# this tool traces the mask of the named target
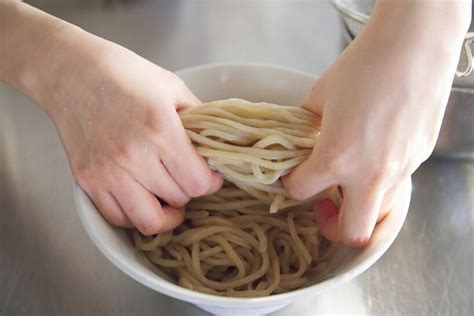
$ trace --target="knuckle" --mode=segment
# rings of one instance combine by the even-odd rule
[[[91,191],[92,183],[94,178],[94,174],[90,168],[89,166],[80,166],[82,167],[72,168],[72,171],[77,182],[84,190],[88,192]]]
[[[131,144],[125,144],[127,143],[123,144],[117,144],[114,148],[112,152],[114,159],[122,166],[128,166],[140,164],[140,162],[137,156],[136,152]]]
[[[386,175],[386,166],[381,164],[378,164],[373,166],[368,175],[368,182],[372,184],[378,183],[382,182],[382,181]]]
[[[196,197],[204,195],[209,191],[210,187],[211,186],[207,184],[210,182],[203,178],[199,178],[195,177],[195,178],[189,180],[189,181],[185,189],[185,192],[191,197]]]
[[[183,195],[173,197],[168,200],[168,204],[174,207],[181,207],[185,205],[190,201],[190,197],[186,195],[183,194]]]
[[[343,154],[338,154],[330,156],[325,160],[325,167],[327,171],[327,172],[336,177],[340,177],[342,176],[344,171],[347,167],[347,165],[345,157]]]
[[[307,200],[305,199],[309,198],[308,194],[306,193],[302,187],[291,187],[286,189],[289,195],[294,199],[300,201]]]
[[[165,118],[164,120],[163,113],[158,112],[153,109],[154,110],[150,111],[145,119],[145,125],[150,128],[148,129],[149,134],[149,138],[155,141],[159,144],[163,143],[163,135],[165,135],[167,131],[166,126],[166,124],[164,124]]]
[[[107,220],[111,225],[119,227],[123,227],[128,228],[130,227],[130,223],[128,219],[123,216],[117,215],[118,216],[114,216],[107,218]]]
[[[160,222],[156,219],[148,219],[150,220],[143,221],[136,225],[136,228],[144,235],[149,236],[154,235],[161,232],[162,226]]]
[[[353,247],[362,247],[368,244],[370,240],[370,235],[361,235],[357,236],[345,236],[342,238],[342,242],[346,245]]]
[[[375,163],[373,163],[368,173],[367,181],[372,184],[377,184],[381,183],[386,179],[392,179],[402,172],[401,163],[395,160],[387,159],[381,159]]]

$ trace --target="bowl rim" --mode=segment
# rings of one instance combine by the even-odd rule
[[[406,199],[406,205],[399,214],[393,234],[381,241],[373,254],[350,270],[309,286],[288,292],[262,297],[231,297],[208,294],[190,290],[168,281],[156,275],[153,279],[145,277],[137,270],[128,266],[112,251],[106,245],[98,236],[93,227],[89,224],[86,209],[90,208],[99,213],[83,189],[75,181],[73,187],[75,206],[81,222],[89,237],[107,259],[123,272],[138,282],[154,290],[171,297],[193,303],[214,306],[241,307],[244,302],[253,308],[264,306],[276,305],[301,299],[309,295],[314,295],[333,288],[345,282],[358,276],[372,266],[388,249],[393,243],[399,234],[408,212],[410,202],[412,185],[411,176],[406,180],[408,187],[409,195]],[[272,70],[288,71],[295,74],[316,78],[314,75],[287,67],[261,63],[248,63],[242,62],[230,63],[221,62],[195,66],[176,71],[179,76],[192,72],[220,68],[241,67],[264,68]],[[385,220],[393,216],[394,212],[390,212]],[[122,229],[114,227],[115,230]]]
[[[233,68],[237,67],[244,68],[264,68],[270,70],[283,71],[298,75],[305,76],[313,80],[317,80],[320,76],[311,73],[287,66],[272,64],[273,63],[257,62],[234,62],[236,61],[228,62],[214,62],[202,64],[197,65],[183,68],[173,71],[173,73],[180,77],[196,71],[208,70],[220,68]]]
[[[358,22],[363,23],[369,22],[368,21],[370,16],[366,14],[356,10],[347,5],[346,1],[342,0],[330,0],[334,7],[340,11],[342,13]]]

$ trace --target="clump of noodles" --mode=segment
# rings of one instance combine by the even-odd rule
[[[210,294],[239,297],[257,297],[286,292],[306,286],[315,280],[315,274],[321,275],[335,247],[320,235],[316,226],[311,208],[312,200],[301,202],[290,199],[278,179],[288,173],[309,155],[317,137],[319,129],[318,120],[313,114],[300,108],[280,106],[263,103],[253,104],[243,100],[231,99],[208,103],[196,108],[188,109],[180,113],[183,124],[199,153],[206,157],[211,166],[222,173],[226,180],[223,188],[214,194],[193,199],[186,207],[185,221],[173,231],[149,237],[144,236],[135,230],[133,236],[135,245],[171,279],[185,288]],[[341,202],[338,192],[334,187],[323,194],[319,198],[331,198],[337,205]]]
[[[301,202],[291,199],[282,186],[280,177],[286,175],[296,166],[309,156],[319,134],[320,126],[319,118],[311,112],[299,107],[274,105],[266,103],[253,103],[239,99],[230,99],[211,102],[198,107],[190,108],[180,112],[180,116],[188,135],[195,145],[198,152],[207,159],[210,166],[221,173],[225,179],[231,182],[257,199],[264,201],[270,205],[269,211],[273,213],[285,208],[301,204]]]
[[[155,264],[176,283],[188,289],[210,294],[238,297],[257,297],[286,292],[309,285],[315,274],[321,274],[326,265],[326,261],[336,248],[322,237],[318,232],[310,205],[306,204],[283,210],[275,214],[268,213],[266,202],[260,200],[226,181],[225,186],[215,194],[194,199],[187,205],[184,223],[171,232],[151,237],[145,237],[135,230],[133,236],[136,247],[144,252],[151,262]]]

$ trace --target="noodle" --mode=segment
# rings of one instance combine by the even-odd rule
[[[180,116],[189,136],[196,146],[198,153],[207,158],[210,166],[221,173],[223,177],[259,200],[264,200],[270,203],[269,209],[272,214],[280,209],[301,204],[299,201],[291,200],[283,188],[279,178],[287,174],[296,166],[309,156],[319,133],[319,118],[312,113],[302,108],[261,103],[255,104],[239,99],[227,99],[229,100],[211,102],[198,107],[190,108],[180,112]]]
[[[292,200],[285,191],[279,179],[308,157],[319,133],[319,121],[312,113],[300,108],[280,106],[263,103],[255,104],[240,99],[231,99],[209,103],[179,112],[183,124],[197,151],[207,159],[210,166],[221,173],[226,181],[221,189],[212,195],[195,198],[188,204],[184,222],[171,232],[145,237],[134,229],[133,237],[136,247],[144,252],[147,257],[180,286],[207,294],[240,297],[257,297],[286,292],[309,285],[313,273],[321,273],[335,248],[320,235],[314,221],[311,206],[314,199],[303,201]],[[337,202],[340,198],[336,189],[332,188],[318,196],[333,199]]]

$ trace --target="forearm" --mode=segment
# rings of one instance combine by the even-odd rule
[[[68,93],[68,86],[74,85],[77,73],[74,69],[91,68],[87,66],[93,57],[101,53],[102,42],[107,42],[88,33],[73,25],[19,1],[0,1],[0,80],[20,91],[29,97],[50,114],[55,111],[62,94]]]
[[[437,58],[444,61],[457,62],[462,42],[470,24],[471,18],[471,0],[378,0],[369,23],[366,36],[386,45],[391,48],[398,54],[403,55],[404,52]]]
[[[462,43],[470,23],[471,2],[462,1],[440,1],[418,0],[408,1],[378,0],[368,24],[352,44],[344,51],[343,55],[356,55],[358,59],[357,64],[351,64],[352,58],[341,58],[336,62],[349,69],[354,67],[354,72],[362,73],[368,71],[374,74],[372,83],[373,89],[383,91],[380,86],[391,85],[401,93],[409,94],[415,92],[410,87],[417,87],[427,93],[436,93],[443,94],[443,98],[448,98],[445,94],[446,88],[451,85],[459,59]],[[383,71],[382,81],[376,74]],[[445,108],[440,108],[441,114]]]

